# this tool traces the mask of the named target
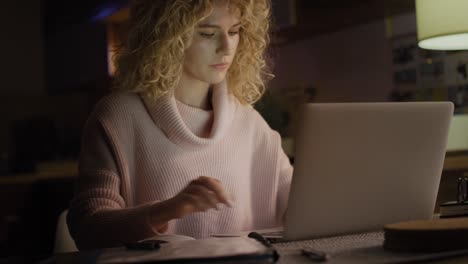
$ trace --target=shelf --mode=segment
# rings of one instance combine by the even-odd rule
[[[468,154],[464,154],[464,155],[451,156],[447,156],[445,159],[443,169],[445,171],[455,171],[468,170]]]
[[[0,185],[17,184],[29,184],[41,180],[55,179],[75,177],[78,175],[78,162],[75,160],[64,160],[60,161],[55,161],[41,162],[37,164],[37,171],[30,173],[22,173],[7,175],[0,176]]]

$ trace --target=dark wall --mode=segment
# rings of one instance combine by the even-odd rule
[[[0,263],[4,256],[28,254],[38,256],[51,253],[57,217],[62,210],[66,208],[71,197],[75,172],[63,169],[63,174],[45,178],[42,164],[63,168],[62,163],[75,161],[79,148],[79,141],[82,128],[101,91],[108,89],[106,38],[105,26],[98,23],[83,23],[69,24],[47,34],[44,25],[44,0],[16,0],[3,2],[0,12],[0,92],[0,190]]]
[[[108,76],[107,61],[107,38],[105,25],[100,23],[83,22],[80,24],[75,24],[46,35],[46,47],[45,51],[46,65],[46,81],[47,85],[46,89],[49,94],[54,94],[67,93],[79,90],[90,90],[91,84],[98,80],[104,79]]]
[[[0,10],[0,32],[2,32],[0,39],[0,68],[1,84],[0,95],[11,94],[23,94],[34,95],[41,94],[44,90],[44,84],[43,49],[44,45],[42,36],[41,15],[41,1],[36,1],[19,0],[17,1],[3,1]]]

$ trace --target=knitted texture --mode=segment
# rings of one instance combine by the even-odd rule
[[[224,82],[213,88],[212,101],[213,111],[205,111],[182,104],[172,96],[166,96],[155,102],[133,93],[115,93],[101,99],[88,119],[83,135],[75,197],[71,202],[67,219],[70,231],[80,249],[114,246],[124,242],[144,239],[156,235],[148,220],[150,205],[173,197],[191,181],[200,176],[207,176],[219,179],[228,193],[232,196],[233,206],[189,215],[181,219],[170,220],[166,233],[203,238],[215,233],[234,232],[279,226],[286,207],[292,173],[292,167],[282,149],[280,135],[271,129],[257,111],[250,106],[241,105],[228,91]]]

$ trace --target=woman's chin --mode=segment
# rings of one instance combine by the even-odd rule
[[[209,82],[207,82],[211,85],[219,84],[220,83],[224,81],[225,79],[225,75],[221,76],[219,76],[215,78],[210,78]]]

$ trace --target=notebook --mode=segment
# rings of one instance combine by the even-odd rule
[[[382,230],[384,225],[401,221],[432,218],[444,160],[449,127],[453,114],[453,104],[449,102],[382,102],[380,103],[338,103],[308,104],[303,106],[296,137],[295,164],[282,240],[288,241],[309,239],[378,230]]]
[[[194,240],[175,241],[167,243],[163,243],[157,248],[153,250],[147,250],[143,249],[139,250],[131,249],[120,247],[105,249],[99,252],[93,252],[96,259],[89,258],[89,262],[100,264],[135,263],[274,263],[279,258],[276,252],[272,247],[267,247],[258,241],[247,237],[236,237],[232,238],[210,238]]]

